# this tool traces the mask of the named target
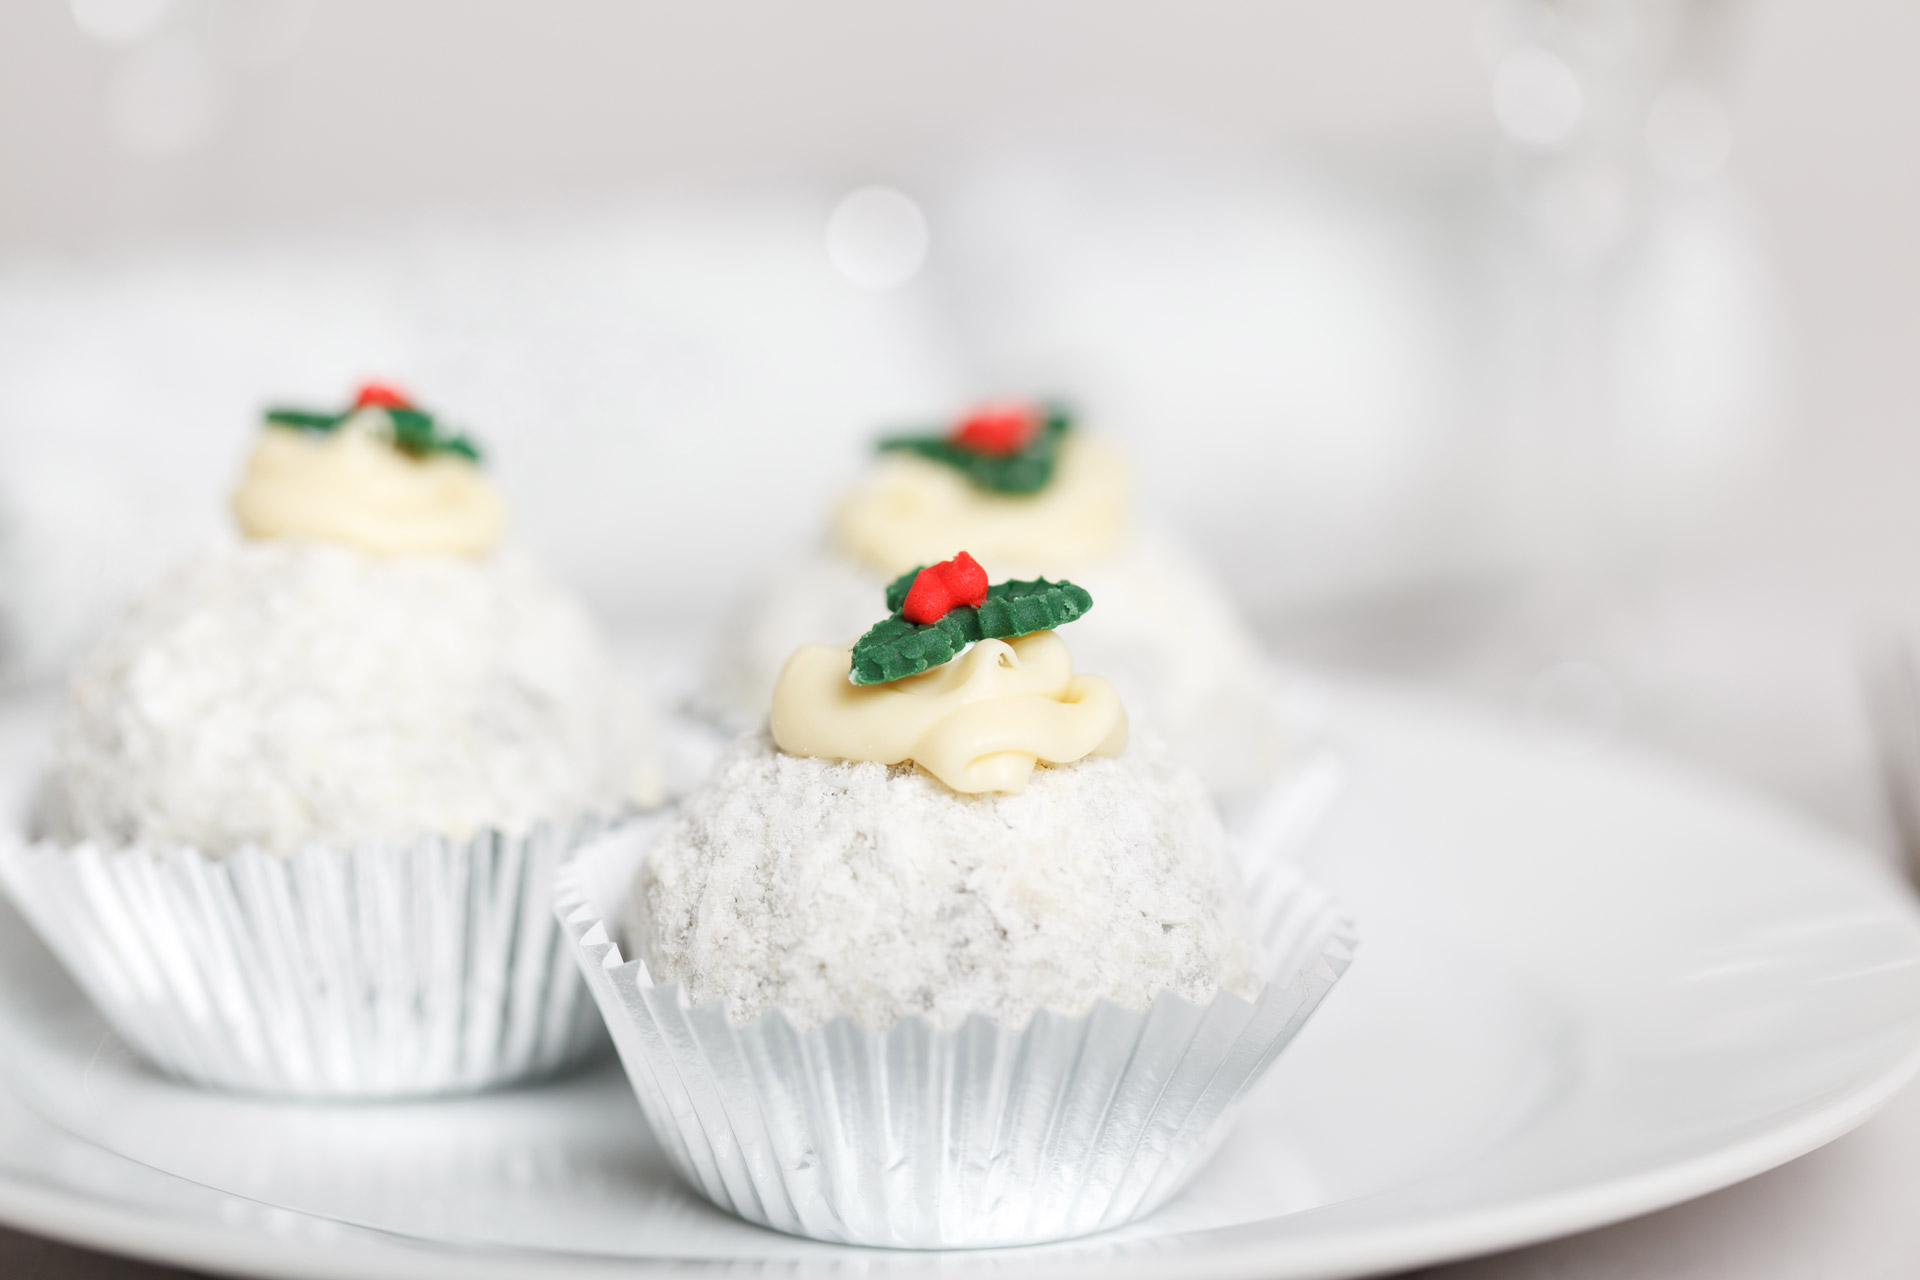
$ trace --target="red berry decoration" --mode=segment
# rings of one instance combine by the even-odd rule
[[[404,393],[390,385],[376,382],[367,382],[360,387],[353,403],[354,409],[374,408],[387,409],[410,409],[414,407],[410,398]]]
[[[1051,483],[1066,435],[1072,430],[1072,418],[1064,408],[1042,402],[1008,402],[981,407],[957,424],[936,433],[896,435],[878,441],[881,452],[906,452],[958,470],[976,487],[996,494],[1021,495],[1038,493]]]
[[[923,568],[916,576],[901,607],[901,614],[907,621],[917,625],[928,625],[938,621],[957,606],[979,607],[986,599],[990,583],[985,571],[968,553],[961,551],[954,558]]]
[[[1093,605],[1089,592],[1067,581],[1013,580],[990,586],[978,563],[964,552],[941,564],[905,571],[886,586],[885,601],[890,615],[869,629],[854,645],[850,659],[850,679],[854,685],[872,685],[908,678],[953,660],[970,645],[984,639],[1007,639],[1059,627],[1085,614]]]
[[[995,456],[1008,456],[1022,452],[1035,441],[1045,421],[1045,416],[1037,406],[1019,404],[987,406],[977,410],[961,422],[949,438],[952,443],[979,453]]]

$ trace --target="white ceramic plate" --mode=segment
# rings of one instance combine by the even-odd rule
[[[1348,692],[1337,706],[1352,782],[1307,859],[1358,918],[1364,938],[1355,967],[1263,1085],[1221,1153],[1184,1194],[1150,1220],[1110,1235],[1032,1250],[935,1256],[839,1249],[752,1229],[712,1210],[672,1180],[613,1064],[548,1087],[422,1106],[287,1106],[197,1091],[150,1075],[110,1036],[15,917],[0,916],[0,1218],[27,1229],[176,1263],[270,1275],[384,1277],[632,1274],[657,1270],[1025,1276],[1347,1276],[1426,1263],[1591,1227],[1700,1194],[1790,1159],[1853,1127],[1914,1073],[1920,1051],[1920,914],[1864,853],[1758,802],[1647,761],[1583,752],[1531,732],[1398,697]],[[33,727],[17,715],[0,723],[8,777],[20,778]]]

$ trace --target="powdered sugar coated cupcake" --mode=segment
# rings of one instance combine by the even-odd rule
[[[374,385],[343,413],[271,412],[233,503],[243,539],[208,549],[145,594],[76,669],[58,726],[37,844],[0,849],[0,881],[123,1036],[158,1065],[193,1080],[251,1090],[321,1096],[386,1096],[471,1090],[553,1070],[577,1059],[596,1039],[548,911],[551,872],[578,841],[659,794],[648,716],[582,609],[503,540],[505,513],[472,445],[390,388]]]
[[[1071,582],[1009,581],[994,586],[966,553],[903,576],[886,589],[890,614],[852,646],[804,645],[790,656],[773,694],[768,728],[744,735],[655,840],[607,840],[563,872],[558,904],[649,1121],[684,1176],[720,1205],[763,1224],[819,1238],[912,1248],[1008,1244],[1060,1238],[1128,1221],[1169,1197],[1219,1141],[1235,1106],[1345,968],[1352,938],[1340,912],[1290,870],[1269,864],[1243,880],[1202,783],[1152,740],[1134,741],[1118,692],[1103,678],[1078,673],[1058,628],[1093,608],[1091,594]]]

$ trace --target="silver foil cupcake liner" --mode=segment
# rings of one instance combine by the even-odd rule
[[[1177,1191],[1224,1137],[1236,1108],[1348,967],[1357,938],[1337,904],[1292,868],[1270,858],[1248,886],[1257,933],[1270,961],[1268,982],[1253,1002],[1223,992],[1204,1008],[1167,993],[1143,1011],[1101,1003],[1082,1018],[1042,1012],[1023,1028],[1007,1028],[978,1017],[947,1033],[911,1018],[872,1033],[843,1018],[809,1030],[798,1030],[780,1009],[735,1026],[719,1002],[690,1003],[680,983],[656,984],[642,959],[625,959],[619,944],[631,881],[664,819],[612,834],[583,852],[561,872],[554,901],[650,1126],[682,1177],[721,1208],[783,1232],[836,1242],[917,1249],[1002,1246],[1064,1239],[1117,1226],[1154,1210]]]
[[[555,1072],[588,1057],[605,1040],[551,911],[552,878],[564,857],[605,829],[596,821],[511,836],[492,830],[466,840],[429,837],[402,846],[308,847],[285,857],[250,847],[220,858],[191,850],[0,842],[0,885],[118,1034],[153,1065],[188,1081],[243,1091],[314,1098],[380,1099],[470,1092]]]

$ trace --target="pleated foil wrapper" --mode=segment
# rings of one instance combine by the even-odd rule
[[[1357,940],[1351,921],[1326,894],[1280,860],[1267,860],[1248,886],[1257,933],[1269,959],[1269,981],[1253,1002],[1224,992],[1203,1007],[1165,993],[1144,1011],[1100,1003],[1085,1017],[1040,1013],[1025,1027],[1007,1029],[979,1016],[946,1033],[910,1018],[878,1033],[843,1019],[802,1031],[779,1009],[734,1026],[720,1002],[691,1003],[680,983],[656,983],[643,959],[626,959],[620,948],[629,886],[662,821],[610,834],[562,869],[554,903],[652,1130],[681,1176],[720,1208],[782,1232],[838,1243],[921,1249],[1009,1246],[1069,1238],[1114,1227],[1149,1213],[1175,1193],[1223,1140],[1237,1106],[1347,969]]]
[[[552,879],[566,855],[606,830],[598,820],[511,836],[492,830],[464,841],[429,836],[403,846],[309,847],[287,856],[249,847],[220,858],[192,850],[0,841],[0,885],[118,1034],[151,1064],[193,1083],[271,1095],[368,1100],[466,1093],[558,1072],[605,1046],[605,1036],[552,914]]]

